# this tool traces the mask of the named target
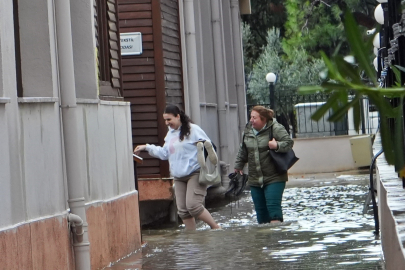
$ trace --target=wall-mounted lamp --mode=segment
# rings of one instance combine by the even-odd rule
[[[373,61],[373,64],[376,71],[378,71],[378,59],[376,56]]]
[[[374,38],[373,41],[373,46],[379,49],[381,47],[380,40],[380,33],[377,33]]]
[[[375,8],[374,15],[374,16],[377,22],[382,25],[384,24],[384,12],[381,4],[380,4]]]

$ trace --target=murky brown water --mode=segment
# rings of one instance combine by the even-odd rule
[[[283,208],[285,221],[283,225],[257,225],[252,201],[248,190],[237,204],[229,203],[225,205],[208,207],[214,217],[224,229],[215,231],[200,223],[196,232],[185,232],[183,227],[168,229],[143,230],[143,240],[148,243],[142,250],[112,266],[108,269],[212,269],[281,269],[289,270],[296,269],[358,269],[371,270],[384,269],[380,241],[374,237],[374,221],[372,215],[362,216],[364,200],[368,190],[367,183],[368,176],[349,176],[337,182],[329,181],[319,182],[313,187],[299,186],[287,188],[284,195]]]

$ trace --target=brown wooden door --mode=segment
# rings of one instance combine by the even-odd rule
[[[163,145],[167,130],[162,116],[166,103],[174,103],[182,107],[184,103],[183,92],[181,56],[178,4],[178,0],[118,0],[119,26],[121,33],[136,32],[141,32],[143,50],[142,55],[122,56],[123,84],[123,93],[125,100],[131,102],[132,130],[133,146],[145,143]],[[136,168],[139,178],[162,177],[169,177],[169,170],[167,161],[161,161],[151,157],[143,152],[144,163]]]

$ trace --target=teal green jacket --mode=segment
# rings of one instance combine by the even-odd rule
[[[278,173],[269,155],[269,147],[268,147],[270,128],[273,127],[273,138],[277,141],[278,147],[277,152],[286,152],[293,147],[294,142],[283,126],[274,119],[268,122],[266,128],[265,128],[255,135],[250,123],[248,123],[244,131],[243,142],[241,143],[235,164],[235,169],[242,170],[246,163],[248,163],[248,182],[250,186],[255,186],[262,187],[270,183],[288,181],[288,174],[286,173],[282,174]]]

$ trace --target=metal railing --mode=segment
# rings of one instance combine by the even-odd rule
[[[328,119],[333,112],[331,111],[327,112],[318,122],[311,119],[312,114],[329,99],[329,95],[325,93],[321,93],[312,95],[299,95],[295,92],[279,93],[282,91],[276,91],[275,98],[275,108],[271,108],[275,111],[277,121],[284,125],[293,138],[301,138],[320,137],[344,135],[369,134],[373,134],[377,131],[379,122],[379,115],[373,106],[366,97],[360,100],[361,114],[361,123],[359,132],[356,132],[353,120],[353,113],[350,109],[338,122],[329,122]],[[248,120],[250,117],[250,110],[256,105],[261,105],[268,108],[271,106],[267,103],[259,104],[248,104],[247,107]]]

